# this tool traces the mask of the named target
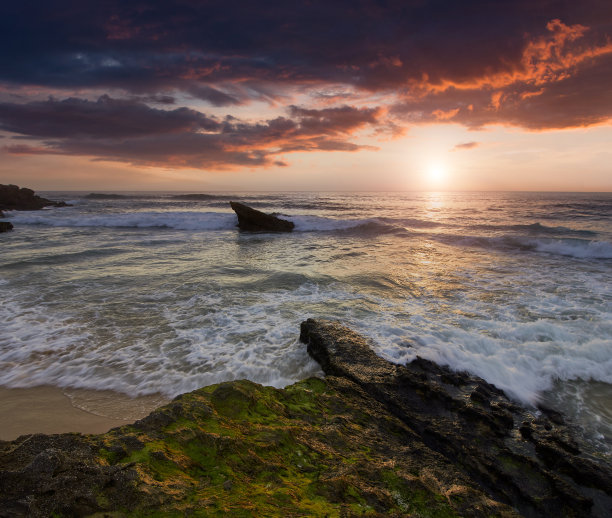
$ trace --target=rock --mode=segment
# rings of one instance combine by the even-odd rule
[[[550,412],[551,417],[542,416],[537,419],[528,411],[509,401],[503,393],[480,378],[463,373],[458,375],[448,369],[419,358],[405,366],[393,364],[377,356],[364,338],[337,322],[310,319],[302,323],[300,339],[307,344],[309,354],[319,363],[326,374],[349,379],[382,404],[418,436],[425,444],[460,468],[497,500],[508,503],[527,516],[606,516],[605,509],[612,510],[612,470],[609,465],[583,452],[560,416]]]
[[[69,206],[63,201],[57,202],[43,198],[35,194],[33,190],[26,188],[20,188],[15,185],[4,185],[0,184],[0,209],[5,210],[38,210],[49,206],[60,207]]]
[[[0,233],[5,232],[7,232],[13,229],[14,228],[11,222],[0,222]]]
[[[259,211],[237,202],[230,201],[231,206],[238,216],[238,227],[243,230],[257,231],[292,232],[295,223]]]

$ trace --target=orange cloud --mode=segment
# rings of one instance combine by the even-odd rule
[[[609,122],[612,118],[612,50],[612,42],[607,38],[596,42],[588,38],[589,28],[579,24],[567,25],[555,18],[547,24],[547,35],[528,40],[521,53],[520,58],[510,70],[482,75],[465,81],[449,81],[433,84],[427,78],[403,95],[403,100],[393,108],[393,112],[405,120],[425,123],[445,121],[459,123],[476,129],[489,124],[507,124],[533,129],[580,127]]]

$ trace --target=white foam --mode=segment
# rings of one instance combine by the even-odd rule
[[[156,301],[165,310],[154,318],[155,324],[135,330],[121,325],[121,321],[105,322],[102,314],[90,321],[73,312],[58,312],[48,305],[41,303],[26,307],[15,298],[8,298],[0,308],[0,317],[9,323],[0,332],[0,385],[19,388],[41,385],[89,389],[110,389],[134,396],[161,393],[169,397],[207,385],[229,380],[246,378],[264,384],[280,387],[320,373],[320,367],[307,355],[304,345],[297,342],[300,317],[294,313],[288,321],[281,310],[293,301],[293,291],[262,294],[257,302],[245,308],[242,297],[228,299],[217,293],[197,295],[170,305],[169,300],[175,293],[168,292],[165,300]],[[305,301],[311,297],[311,288],[297,289]]]
[[[582,380],[593,380],[612,383],[612,340],[599,338],[584,341],[582,333],[576,333],[556,323],[541,321],[525,324],[490,322],[480,322],[480,329],[469,330],[444,326],[426,333],[419,334],[416,348],[409,350],[392,346],[383,347],[381,351],[388,359],[404,362],[412,360],[418,355],[457,370],[464,370],[480,376],[521,402],[532,405],[536,404],[542,392],[551,389],[555,381]],[[549,337],[551,341],[541,342],[543,336]],[[608,330],[612,334],[612,324]],[[496,332],[492,337],[492,328]]]
[[[295,216],[287,217],[285,218],[295,223],[295,230],[304,232],[311,231],[329,231],[346,230],[355,228],[373,223],[377,223],[378,220],[370,218],[364,219],[339,219],[310,215],[303,215],[299,216]]]
[[[536,251],[579,258],[592,259],[608,259],[612,258],[612,243],[604,241],[592,241],[576,239],[550,239],[548,240],[541,239],[537,240],[532,240]]]
[[[150,211],[107,214],[92,214],[82,213],[78,214],[55,211],[45,213],[24,212],[12,215],[13,221],[18,224],[37,225],[44,225],[56,227],[108,227],[131,228],[168,228],[180,230],[226,230],[235,228],[237,221],[236,215],[228,213],[187,211],[181,212],[160,212]]]

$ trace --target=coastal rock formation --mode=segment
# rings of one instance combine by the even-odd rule
[[[7,232],[13,229],[13,227],[12,223],[8,222],[0,221],[0,233],[5,232]]]
[[[0,210],[39,210],[45,207],[51,206],[58,207],[64,207],[68,205],[63,201],[57,202],[43,198],[35,194],[33,190],[26,188],[21,188],[13,184],[5,185],[0,184]]]
[[[526,516],[608,516],[612,508],[612,471],[610,466],[583,452],[560,414],[548,410],[537,416],[507,399],[504,393],[480,378],[441,367],[430,361],[419,358],[405,366],[393,364],[377,356],[364,338],[336,322],[309,319],[301,325],[301,340],[308,345],[309,354],[320,364],[326,375],[350,380],[408,427],[429,449],[440,454],[496,500],[510,504]]]
[[[557,415],[536,417],[507,400],[501,392],[477,377],[453,372],[421,359],[402,368],[376,356],[365,339],[338,323],[312,319],[302,324],[301,338],[327,374],[325,379],[311,378],[281,390],[245,381],[222,383],[185,394],[136,423],[99,435],[28,435],[0,445],[0,516],[314,516],[427,517],[608,516],[612,498],[610,467],[587,456]]]
[[[238,217],[238,227],[243,230],[257,231],[291,232],[294,227],[294,223],[254,209],[243,204],[236,202],[230,201],[231,208],[235,211]]]

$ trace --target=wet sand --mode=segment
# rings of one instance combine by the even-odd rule
[[[62,389],[49,386],[42,386],[33,388],[19,389],[9,389],[0,387],[0,440],[12,440],[23,434],[41,433],[50,434],[70,432],[91,433],[103,433],[115,427],[131,423],[145,416],[158,406],[168,401],[161,397],[128,398],[127,396],[109,391],[101,391]]]

